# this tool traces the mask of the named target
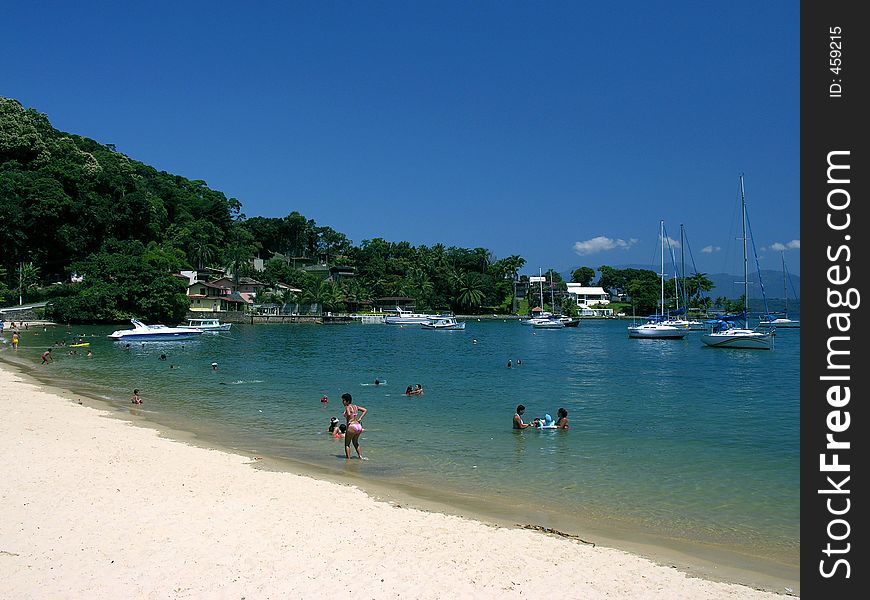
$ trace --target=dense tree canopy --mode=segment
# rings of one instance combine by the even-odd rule
[[[282,282],[302,292],[272,290],[270,297],[273,301],[317,303],[327,309],[359,310],[380,296],[410,296],[419,310],[451,310],[465,313],[510,311],[525,260],[518,254],[499,259],[487,249],[419,245],[373,237],[356,245],[344,235],[293,210],[283,217],[244,217],[240,202],[208,187],[206,183],[160,171],[117,152],[114,146],[53,129],[46,116],[11,99],[0,97],[0,235],[5,242],[0,257],[0,302],[19,295],[28,300],[51,297],[50,315],[61,321],[119,321],[133,316],[156,321],[177,321],[185,311],[184,281],[170,274],[181,269],[220,268],[236,279],[252,275],[271,287]],[[600,267],[599,285],[630,296],[640,310],[655,309],[658,278],[652,271]],[[703,274],[690,280],[686,287],[697,302],[710,283]],[[321,265],[349,267],[352,277],[327,281],[329,273]],[[582,266],[572,273],[572,280],[590,285],[595,271]],[[555,292],[566,288],[558,272],[547,271]],[[254,257],[264,259],[265,271],[254,271]],[[85,278],[81,283],[69,284],[73,273]]]

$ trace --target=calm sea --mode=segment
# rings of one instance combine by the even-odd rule
[[[69,356],[70,347],[54,349],[55,363],[36,371],[62,385],[104,398],[118,410],[193,433],[205,441],[267,457],[296,460],[352,478],[393,486],[417,497],[473,509],[505,519],[579,533],[598,526],[616,536],[731,553],[748,561],[796,568],[799,563],[799,329],[778,330],[773,352],[706,348],[694,331],[681,341],[628,339],[625,320],[584,320],[577,329],[539,330],[511,321],[472,321],[464,331],[435,331],[381,324],[291,325],[234,325],[232,331],[181,342],[133,344],[129,349],[104,337],[116,327],[59,327],[26,332],[15,358],[37,365],[41,351],[57,340],[85,334],[95,357]],[[341,417],[343,391],[369,410],[361,445],[369,461],[344,461],[343,445],[325,433],[331,415]],[[511,421],[518,403],[526,405],[526,420],[565,408],[572,428],[568,431],[511,430]],[[420,383],[426,392],[422,397],[404,397],[405,386]],[[137,410],[128,403],[133,388],[139,388],[145,404]],[[0,350],[8,357],[13,354],[7,343]]]

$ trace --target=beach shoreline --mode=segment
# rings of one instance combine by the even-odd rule
[[[380,598],[405,593],[410,597],[513,595],[547,597],[547,581],[571,579],[579,597],[722,597],[775,598],[787,590],[725,583],[739,574],[704,570],[702,559],[682,557],[701,566],[691,573],[647,559],[641,545],[632,554],[611,548],[598,538],[594,547],[577,540],[464,517],[436,503],[422,509],[409,507],[401,495],[386,489],[379,492],[287,470],[287,465],[199,445],[117,417],[68,390],[49,389],[6,363],[0,363],[0,408],[4,415],[1,437],[9,472],[0,485],[0,496],[10,508],[8,530],[0,532],[0,574],[16,597],[48,598],[60,595],[105,595],[121,589],[129,597],[209,597],[216,594],[289,595],[300,597],[336,597],[348,594],[341,582],[350,562],[361,563],[365,589]],[[427,564],[427,574],[420,577],[418,564]],[[248,567],[227,569],[238,562]]]

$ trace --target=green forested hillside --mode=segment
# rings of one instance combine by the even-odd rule
[[[240,202],[208,187],[205,182],[159,171],[92,139],[54,129],[45,115],[12,99],[0,97],[0,233],[4,242],[0,262],[0,305],[21,294],[26,300],[51,299],[55,318],[73,321],[112,321],[134,316],[164,321],[181,318],[185,304],[184,285],[170,274],[183,268],[221,267],[237,275],[254,275],[267,283],[285,282],[303,290],[296,300],[317,302],[334,309],[357,305],[380,295],[414,296],[420,309],[454,308],[473,311],[509,303],[513,279],[525,261],[517,255],[498,261],[488,250],[419,246],[376,238],[354,245],[344,234],[322,226],[294,211],[282,218],[243,217]],[[252,257],[271,258],[275,252],[290,257],[313,257],[354,268],[358,276],[339,285],[278,259],[267,262],[265,273],[252,273]],[[81,284],[69,284],[73,272],[85,277]]]
[[[414,245],[406,241],[393,242],[374,236],[357,244],[329,226],[320,226],[296,211],[277,218],[243,216],[241,202],[211,188],[203,181],[159,171],[92,139],[54,129],[45,115],[12,99],[0,96],[0,305],[23,301],[50,300],[46,316],[62,322],[110,322],[134,317],[161,322],[181,320],[189,305],[183,280],[172,275],[182,269],[219,268],[236,277],[251,276],[270,286],[282,282],[302,291],[262,297],[262,301],[316,303],[328,310],[361,310],[377,297],[400,296],[413,298],[418,310],[451,310],[464,313],[503,312],[511,309],[516,279],[525,261],[519,254],[498,259],[488,249]],[[629,296],[638,315],[656,310],[659,285],[654,273],[633,269],[622,270],[601,266],[599,284]],[[704,303],[701,295],[712,286],[702,273],[689,285],[694,307]],[[335,282],[323,268],[311,268],[313,262],[348,268]],[[589,284],[596,271],[588,266],[574,270],[573,279]],[[254,271],[253,258],[265,260],[265,270]],[[71,283],[72,274],[83,277],[83,281]],[[558,276],[558,289],[566,288]]]

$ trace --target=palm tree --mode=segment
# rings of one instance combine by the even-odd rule
[[[408,272],[407,283],[407,287],[411,289],[411,294],[415,299],[415,303],[418,309],[429,308],[430,300],[435,287],[424,270],[418,267],[414,267]]]
[[[471,272],[465,274],[459,278],[456,301],[459,306],[472,308],[480,306],[485,296],[483,281],[479,273]]]
[[[19,304],[21,304],[23,300],[23,295],[24,291],[37,287],[39,280],[40,269],[31,262],[26,263],[21,262],[18,270],[19,288]]]

